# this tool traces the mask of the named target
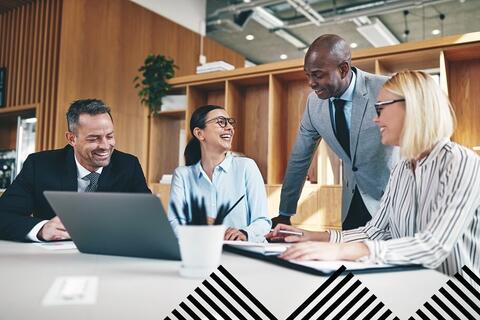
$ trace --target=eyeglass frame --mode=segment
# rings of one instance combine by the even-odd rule
[[[381,112],[385,107],[385,106],[398,102],[404,102],[405,100],[405,98],[401,98],[403,99],[397,99],[381,101],[374,103],[375,111],[376,109],[377,116],[380,116]]]
[[[233,127],[235,127],[236,121],[236,119],[232,118],[228,118],[221,116],[219,116],[206,121],[205,120],[205,124],[216,121],[215,122],[222,128],[225,128],[227,125],[227,123],[231,125]],[[222,124],[223,122],[223,126]]]

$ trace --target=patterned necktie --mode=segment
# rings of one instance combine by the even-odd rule
[[[336,130],[335,134],[339,142],[349,157],[350,157],[350,148],[349,131],[346,120],[344,110],[345,100],[338,99],[333,100],[335,108],[335,120]]]
[[[100,174],[96,172],[92,172],[81,179],[85,180],[89,180],[90,182],[90,183],[85,190],[85,192],[94,192],[97,190],[99,177],[100,177]]]

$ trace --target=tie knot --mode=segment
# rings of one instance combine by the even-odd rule
[[[100,174],[96,172],[91,172],[83,178],[81,179],[85,180],[89,180],[90,182],[85,191],[86,192],[95,192],[97,188],[98,184],[98,179],[99,181]]]
[[[88,174],[82,179],[87,180],[88,180],[92,182],[93,181],[98,181],[100,174],[96,172],[92,172]]]
[[[343,110],[343,108],[345,104],[345,100],[341,99],[334,99],[333,102],[336,110],[338,109]]]

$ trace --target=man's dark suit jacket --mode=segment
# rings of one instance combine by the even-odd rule
[[[11,185],[0,198],[0,239],[20,241],[27,241],[26,236],[35,225],[43,220],[48,220],[56,216],[43,194],[43,191],[77,191],[77,170],[73,148],[68,145],[62,149],[35,153],[28,156],[20,173]],[[103,168],[98,184],[97,192],[149,193],[143,172],[138,160],[135,156],[114,150],[109,165]]]

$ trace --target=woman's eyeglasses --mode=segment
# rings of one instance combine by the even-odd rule
[[[385,107],[385,106],[398,102],[405,101],[405,99],[395,99],[393,100],[379,101],[374,104],[376,110],[377,116],[380,116],[381,112]]]
[[[236,120],[233,118],[228,118],[221,116],[214,118],[209,120],[204,123],[206,124],[212,122],[213,122],[217,123],[220,127],[225,128],[227,125],[227,123],[234,127],[236,123]]]

